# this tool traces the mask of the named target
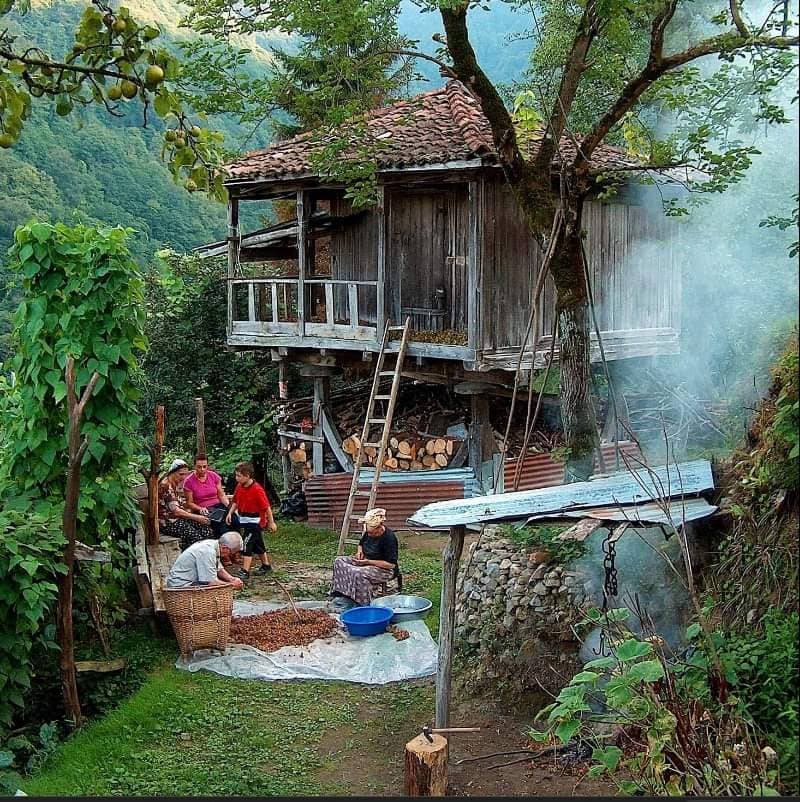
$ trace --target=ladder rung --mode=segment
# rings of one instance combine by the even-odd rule
[[[374,400],[389,400],[391,399],[391,395],[376,395],[375,397],[374,395]]]
[[[354,539],[346,539],[345,538],[344,543],[350,545],[356,545],[360,544],[360,540]]]
[[[371,491],[369,491],[355,490],[352,495],[354,496],[365,497],[369,497],[371,493]]]
[[[405,326],[392,326],[387,329],[390,331],[403,331],[405,330]]]
[[[370,424],[374,424],[385,423],[387,419],[383,418],[370,418],[369,421]]]
[[[380,442],[362,442],[361,447],[362,445],[362,449],[367,447],[380,448],[381,444]]]
[[[382,376],[393,376],[395,375],[395,371],[380,371],[379,375]]]

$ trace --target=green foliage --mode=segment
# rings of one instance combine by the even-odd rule
[[[9,729],[15,717],[25,706],[25,697],[31,686],[31,675],[34,669],[32,656],[37,644],[48,650],[53,649],[53,626],[46,626],[56,598],[56,574],[63,569],[60,560],[63,541],[53,518],[34,512],[14,510],[7,505],[0,508],[0,735]]]
[[[226,349],[226,322],[225,285],[221,278],[224,268],[220,261],[178,256],[170,252],[161,252],[149,274],[146,294],[147,326],[150,349],[143,361],[142,433],[149,439],[152,435],[152,413],[156,405],[164,404],[167,411],[167,449],[186,458],[193,456],[195,449],[195,397],[203,397],[207,446],[213,463],[218,469],[229,470],[239,461],[261,454],[273,454],[276,446],[270,408],[277,395],[277,371],[267,352],[260,351],[234,353]]]
[[[94,372],[100,374],[94,392],[85,409],[81,432],[89,442],[83,465],[82,490],[78,513],[80,537],[91,543],[131,524],[135,509],[127,489],[128,463],[136,451],[134,435],[139,423],[136,408],[139,392],[132,383],[138,368],[138,355],[148,346],[143,334],[143,283],[126,247],[127,232],[122,229],[101,229],[32,223],[17,230],[11,254],[11,268],[21,276],[25,298],[16,313],[14,339],[16,354],[9,364],[17,379],[12,400],[16,413],[8,428],[8,455],[2,466],[2,475],[15,490],[17,503],[27,498],[31,505],[62,503],[66,476],[66,387],[64,371],[68,356],[76,359],[76,391],[79,397]]]
[[[123,116],[124,104],[138,99],[145,114],[149,108],[172,125],[173,136],[165,140],[164,154],[176,179],[184,181],[187,189],[206,189],[221,198],[223,191],[221,174],[213,169],[221,160],[221,134],[198,126],[188,116],[180,93],[181,65],[175,55],[158,41],[162,31],[157,27],[137,20],[125,5],[114,9],[98,1],[85,8],[73,32],[74,40],[61,52],[48,46],[48,41],[26,42],[15,29],[5,26],[0,37],[0,147],[9,148],[18,140],[34,104],[48,100],[59,117],[69,117],[78,107],[95,105],[116,116]],[[0,17],[6,18],[14,9],[14,0],[0,5]],[[23,16],[31,11],[29,3],[19,2],[16,10]]]
[[[560,540],[558,536],[568,529],[570,525],[550,524],[539,524],[520,527],[509,525],[502,525],[502,529],[505,535],[514,542],[524,546],[535,546],[550,553],[552,562],[563,565],[570,563],[582,556],[586,551],[584,543],[572,540]]]
[[[748,697],[754,682],[767,679],[775,665],[765,667],[763,674],[747,660],[740,675],[728,672],[729,692],[723,692],[724,684],[714,668],[726,637],[716,632],[713,641],[702,640],[685,660],[667,653],[660,638],[634,635],[626,624],[630,612],[624,608],[606,613],[591,609],[584,623],[603,627],[610,654],[591,661],[561,691],[554,702],[539,713],[547,719],[548,730],[530,734],[539,742],[554,738],[564,742],[577,735],[595,744],[589,776],[610,775],[623,793],[656,796],[693,795],[706,796],[774,794],[779,777],[777,768],[761,750]],[[789,707],[788,723],[796,716],[797,707],[788,705],[787,689],[796,697],[796,671],[767,697],[763,712],[769,715]],[[788,650],[789,637],[796,636],[797,619],[770,641],[778,640],[784,667],[788,655],[797,664],[797,650]],[[607,744],[593,727],[598,723],[621,730],[620,746]],[[741,662],[748,648],[728,641],[725,663]],[[695,624],[687,635],[697,638],[702,629]],[[625,779],[614,776],[619,769]]]

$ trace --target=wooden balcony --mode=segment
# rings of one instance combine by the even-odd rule
[[[378,297],[379,285],[378,281],[319,278],[280,277],[276,278],[235,278],[230,281],[228,344],[236,346],[248,346],[379,351],[385,316],[379,313]],[[431,342],[412,342],[408,348],[411,355],[470,361],[474,359],[475,350],[464,345],[447,345]],[[402,314],[412,314],[412,323],[421,331],[436,331],[440,329],[439,313],[429,309],[430,314],[403,308]],[[422,328],[426,320],[431,326]]]

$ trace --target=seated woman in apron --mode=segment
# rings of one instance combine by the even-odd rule
[[[183,482],[189,474],[188,466],[183,460],[177,459],[172,462],[165,478],[159,484],[158,504],[159,534],[179,538],[181,551],[195,543],[203,539],[214,538],[214,533],[206,516],[186,510],[182,489]]]
[[[339,556],[334,559],[333,570],[332,594],[346,596],[360,605],[369,605],[373,599],[374,586],[391,580],[397,567],[398,557],[398,542],[395,533],[384,525],[387,510],[375,507],[358,520],[364,524],[364,532],[354,557]]]

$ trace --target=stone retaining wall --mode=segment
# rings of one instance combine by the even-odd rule
[[[487,526],[479,544],[472,544],[462,562],[456,589],[456,642],[461,656],[468,659],[467,681],[473,686],[490,682],[493,686],[512,691],[514,695],[532,690],[557,691],[578,667],[577,654],[579,646],[571,627],[580,617],[579,609],[585,600],[584,581],[576,572],[556,563],[538,546],[523,546],[507,538],[500,526]]]

